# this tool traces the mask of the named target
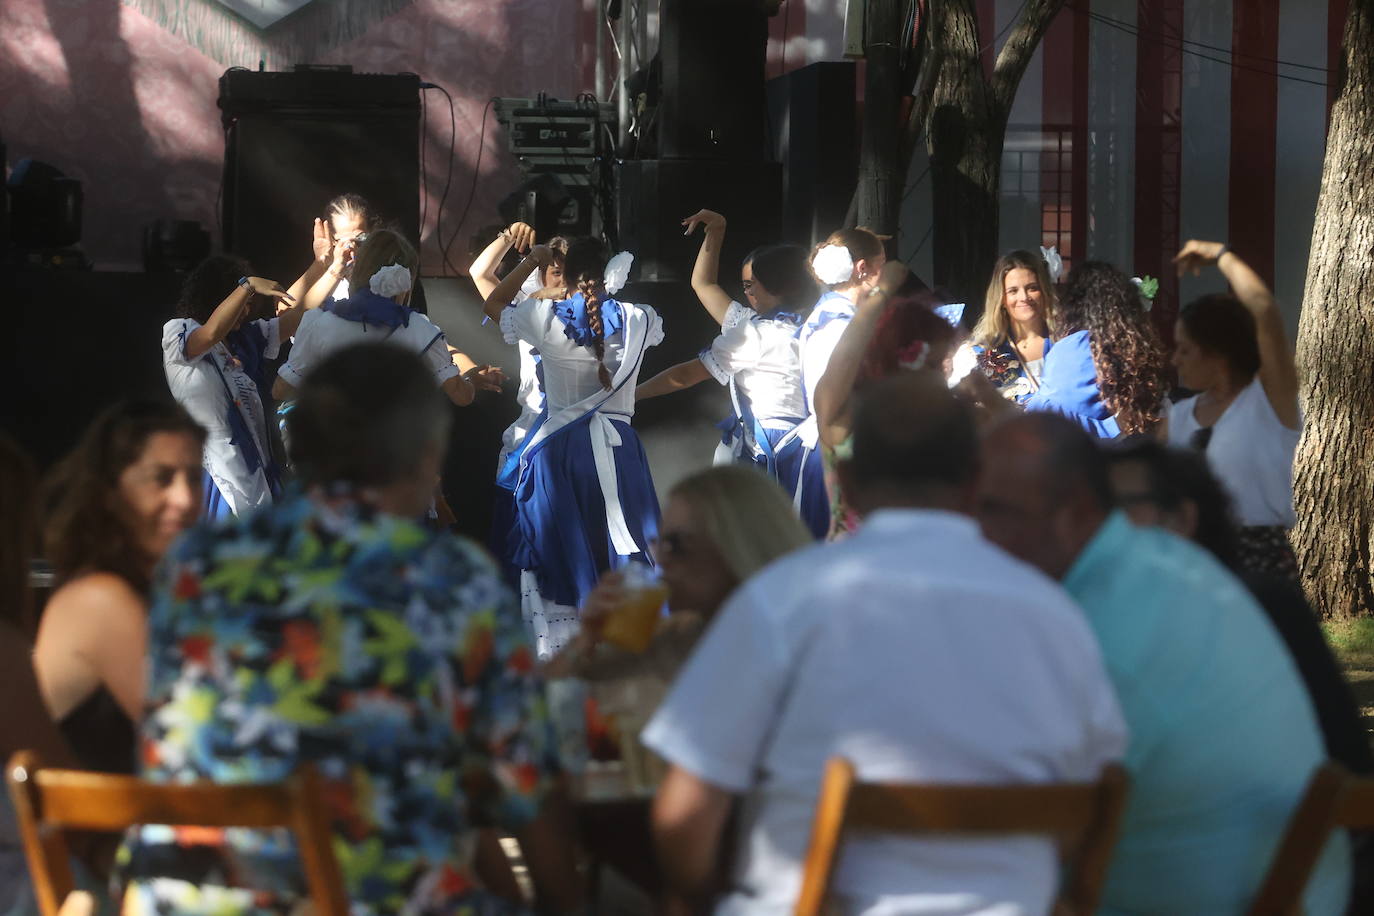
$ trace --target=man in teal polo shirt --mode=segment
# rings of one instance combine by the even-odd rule
[[[1281,639],[1242,585],[1201,548],[1160,530],[1134,527],[1112,504],[1106,463],[1092,441],[1073,424],[1052,414],[1024,414],[998,424],[985,436],[978,511],[986,537],[1059,580],[1082,607],[1098,637],[1131,734],[1125,761],[1134,781],[1121,836],[1103,896],[1101,913],[1242,913],[1248,908],[1309,777],[1325,758],[1320,731],[1302,680]],[[1341,833],[1326,848],[1304,896],[1307,914],[1343,913],[1351,879],[1348,843]]]

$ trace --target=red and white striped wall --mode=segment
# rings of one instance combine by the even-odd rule
[[[1011,112],[1004,158],[1001,227],[1002,248],[1057,244],[1067,259],[1109,259],[1130,273],[1161,277],[1165,309],[1218,286],[1215,277],[1171,279],[1168,260],[1181,242],[1194,237],[1225,240],[1271,280],[1292,327],[1296,325],[1319,186],[1330,97],[1327,70],[1337,59],[1347,0],[1071,0],[1055,20],[1025,74]],[[809,63],[842,58],[844,0],[786,0],[771,29],[769,76]],[[924,276],[932,275],[929,179],[925,157],[917,153],[904,203],[900,252]],[[977,0],[989,64],[1022,0]]]

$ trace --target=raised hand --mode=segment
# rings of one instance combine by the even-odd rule
[[[1200,273],[1201,269],[1217,262],[1226,249],[1225,244],[1218,242],[1195,240],[1189,240],[1173,259],[1177,269],[1178,275],[1182,276],[1185,272],[1190,271],[1196,276]]]
[[[273,298],[280,301],[295,302],[294,297],[278,283],[269,279],[258,277],[247,277],[247,284],[253,293]]]
[[[334,245],[332,226],[328,221],[316,218],[313,225],[313,237],[312,244],[315,260],[327,265],[330,261]]]
[[[535,232],[533,228],[524,222],[514,222],[503,233],[518,253],[526,253],[535,243]]]
[[[703,226],[706,233],[716,233],[723,232],[726,227],[726,221],[723,215],[711,210],[703,209],[685,219],[680,223],[685,227],[684,235],[690,235],[698,225]]]

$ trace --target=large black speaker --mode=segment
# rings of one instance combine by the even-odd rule
[[[635,252],[639,280],[654,282],[689,280],[701,240],[701,230],[686,238],[680,221],[703,208],[721,212],[727,219],[726,241],[721,260],[721,278],[727,289],[736,289],[739,267],[745,255],[760,245],[774,243],[781,239],[781,166],[768,162],[734,162],[707,160],[628,160],[617,164],[617,219],[619,247]]]
[[[348,191],[364,195],[382,220],[395,223],[413,243],[419,240],[419,80],[415,75],[381,76],[346,73],[261,73],[233,70],[222,78],[220,102],[226,127],[222,217],[224,248],[247,258],[258,273],[287,284],[309,264],[311,222],[334,196]]]
[[[767,159],[768,131],[764,84],[766,75],[767,17],[763,0],[661,0],[660,55],[662,70],[662,95],[659,108],[659,156],[666,159],[705,158],[758,161]]]
[[[857,182],[858,152],[855,112],[856,68],[853,61],[814,63],[768,81],[767,92],[771,122],[774,126],[774,154],[783,167],[783,236],[786,241],[811,247],[842,226]]]

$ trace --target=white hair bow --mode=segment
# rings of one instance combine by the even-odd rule
[[[606,291],[613,296],[625,286],[635,256],[629,251],[621,251],[608,261],[604,272],[603,280]]]
[[[369,280],[369,288],[376,294],[387,297],[392,297],[409,291],[412,287],[412,275],[409,269],[399,264],[392,264],[378,269]]]
[[[1057,252],[1057,246],[1052,246],[1048,248],[1041,246],[1040,249],[1043,259],[1045,260],[1050,278],[1053,283],[1058,283],[1063,275],[1064,271],[1062,256]]]
[[[847,282],[851,277],[855,266],[850,251],[844,246],[830,244],[822,247],[813,257],[811,265],[817,278],[826,285],[833,285]]]

